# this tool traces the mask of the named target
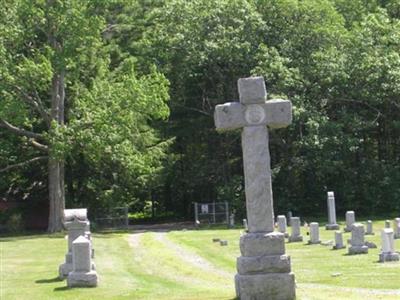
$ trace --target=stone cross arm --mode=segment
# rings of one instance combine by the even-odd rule
[[[289,100],[275,99],[274,100],[270,100],[257,104],[244,104],[237,102],[230,102],[216,106],[214,116],[216,129],[221,130],[231,130],[241,128],[247,126],[267,125],[271,128],[281,128],[286,127],[292,123],[292,105]]]

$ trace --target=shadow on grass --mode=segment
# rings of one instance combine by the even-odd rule
[[[69,290],[71,289],[67,286],[62,286],[64,287],[58,287],[54,288],[53,292],[54,291],[55,292],[59,292]]]
[[[66,233],[65,232],[61,232],[52,234],[45,232],[31,231],[27,231],[29,232],[24,232],[12,234],[4,234],[0,235],[0,238],[1,242],[10,242],[22,240],[27,240],[46,237],[47,238],[55,239],[64,238],[64,237]]]
[[[47,283],[51,283],[64,281],[58,277],[53,277],[55,278],[47,279],[43,279],[37,280],[34,282],[40,284]]]
[[[93,289],[97,287],[76,287],[74,288],[66,286],[62,286],[64,287],[57,287],[52,290],[55,292],[59,292],[75,289],[77,288],[82,289]]]

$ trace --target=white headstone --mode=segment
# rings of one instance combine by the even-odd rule
[[[291,226],[290,221],[293,216],[293,215],[292,211],[288,211],[287,214],[287,218],[288,226]]]
[[[291,242],[299,242],[303,241],[303,237],[301,235],[301,222],[299,217],[292,217],[290,222],[291,224],[291,234],[289,237],[288,241]]]
[[[400,237],[400,218],[395,218],[393,222],[394,239],[399,239]]]
[[[385,220],[385,228],[391,228],[391,224],[390,220]]]
[[[371,220],[369,220],[367,221],[366,230],[366,235],[374,235],[373,228],[373,224]]]
[[[347,211],[346,214],[346,226],[344,230],[346,232],[351,232],[352,230],[352,226],[355,222],[355,215],[354,211]]]
[[[368,248],[365,244],[364,237],[365,232],[364,231],[364,225],[359,223],[354,223],[352,227],[351,236],[351,246],[349,249],[348,253],[351,254],[361,254],[368,253]]]
[[[394,238],[394,234],[393,230],[389,228],[386,228],[381,231],[382,246],[382,250],[379,255],[379,262],[392,261],[398,261],[399,259],[399,255],[396,251],[395,253]]]
[[[70,287],[76,287],[97,286],[98,281],[97,272],[92,268],[91,253],[91,244],[89,240],[82,235],[73,241],[72,245],[73,263],[73,271],[68,274],[67,281],[67,285]]]
[[[242,146],[244,170],[246,203],[248,226],[248,233],[241,237],[240,244],[242,256],[238,258],[237,263],[238,273],[235,278],[235,284],[237,297],[243,299],[270,299],[273,292],[275,299],[295,299],[295,291],[294,274],[290,272],[290,260],[284,258],[284,234],[274,232],[274,219],[268,131],[266,127],[278,128],[288,126],[292,120],[292,106],[289,100],[274,100],[266,101],[266,92],[264,79],[260,77],[240,78],[238,84],[240,102],[231,102],[216,106],[214,116],[216,128],[220,130],[228,130],[242,128]],[[271,269],[279,269],[280,271],[271,273]],[[275,249],[281,249],[277,252],[270,252]]]
[[[284,234],[286,238],[288,236],[287,229],[287,221],[285,216],[283,215],[278,215],[277,218],[278,230],[279,232]]]
[[[328,217],[328,224],[326,224],[326,229],[329,230],[335,230],[339,229],[339,225],[337,223],[336,218],[336,214],[335,201],[334,192],[332,191],[328,192],[327,193],[327,197]]]
[[[243,219],[243,226],[246,232],[248,231],[248,226],[247,219]]]
[[[311,244],[320,244],[321,242],[319,238],[319,224],[317,222],[314,222],[310,223],[310,239],[308,243]]]
[[[64,218],[69,221],[64,223],[64,227],[67,229],[68,239],[68,245],[67,252],[65,256],[65,262],[59,266],[59,276],[61,279],[65,279],[70,271],[71,272],[73,267],[72,262],[73,262],[72,255],[72,244],[74,240],[80,236],[85,236],[90,239],[90,232],[87,231],[89,221],[85,220],[81,220],[78,218]]]
[[[335,246],[334,244],[333,249],[340,249],[345,248],[344,244],[343,243],[343,235],[341,231],[335,231]]]

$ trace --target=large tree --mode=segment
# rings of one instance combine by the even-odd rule
[[[134,62],[130,59],[116,61],[111,67],[109,55],[111,49],[104,40],[110,28],[96,10],[102,4],[95,1],[60,1],[56,0],[18,1],[2,0],[0,12],[0,57],[2,61],[0,68],[0,125],[2,131],[19,136],[19,142],[31,145],[34,149],[27,158],[25,153],[17,156],[26,160],[12,163],[12,158],[0,171],[4,172],[43,161],[47,161],[48,177],[49,213],[48,232],[54,232],[62,229],[62,218],[65,205],[65,189],[64,179],[66,158],[71,155],[73,149],[82,148],[81,152],[94,162],[112,149],[115,160],[125,163],[135,154],[135,146],[143,146],[142,153],[149,152],[149,145],[157,141],[149,124],[152,119],[163,118],[168,115],[168,109],[164,102],[168,99],[166,80],[152,69],[148,75],[138,76],[134,69]],[[151,173],[151,165],[157,165],[155,155],[150,153],[147,161],[137,163]]]

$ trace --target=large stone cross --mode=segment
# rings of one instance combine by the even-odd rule
[[[247,215],[249,232],[270,232],[274,231],[274,222],[273,201],[271,181],[271,175],[268,131],[266,127],[267,125],[272,128],[279,128],[288,126],[292,121],[292,106],[290,100],[272,100],[266,101],[266,92],[265,83],[263,77],[239,78],[238,83],[240,102],[231,102],[216,106],[214,116],[216,128],[220,130],[230,130],[242,128],[242,144],[245,184],[245,188]]]

